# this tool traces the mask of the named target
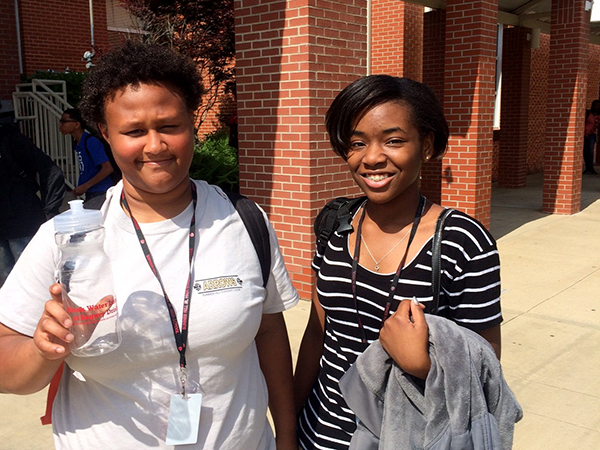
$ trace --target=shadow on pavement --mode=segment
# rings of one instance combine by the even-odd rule
[[[495,182],[492,189],[491,212],[490,231],[496,240],[510,233],[525,224],[547,216],[542,210],[543,173],[538,173],[527,176],[527,186],[519,189],[499,188]],[[582,179],[581,210],[585,209],[600,198],[600,175],[584,175]]]

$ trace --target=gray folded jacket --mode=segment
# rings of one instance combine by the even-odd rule
[[[395,364],[378,341],[372,343],[340,380],[340,387],[345,400],[356,415],[358,427],[352,438],[350,450],[414,450],[418,449],[445,450],[503,450],[512,448],[514,424],[522,418],[522,410],[503,377],[501,366],[490,344],[476,333],[438,316],[426,315],[429,331],[431,367],[423,389],[412,377]]]

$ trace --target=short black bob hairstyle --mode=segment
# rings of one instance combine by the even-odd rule
[[[353,130],[364,115],[375,107],[388,102],[396,102],[406,106],[412,111],[412,121],[423,140],[430,132],[434,135],[432,160],[442,158],[448,141],[449,129],[441,105],[431,90],[423,84],[407,78],[400,78],[387,75],[371,75],[356,80],[341,91],[333,101],[326,115],[326,126],[332,147],[336,154],[347,160]]]
[[[190,113],[194,113],[200,105],[203,92],[202,84],[196,63],[191,59],[163,46],[132,41],[127,41],[123,46],[108,53],[101,58],[97,65],[92,68],[83,85],[83,96],[78,108],[87,124],[97,130],[97,124],[106,124],[105,113],[105,106],[108,101],[113,99],[118,92],[128,86],[137,87],[141,84],[162,84],[178,90]]]

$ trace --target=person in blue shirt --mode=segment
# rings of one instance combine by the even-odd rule
[[[80,171],[77,187],[71,191],[74,195],[78,197],[85,195],[85,199],[84,204],[93,198],[101,196],[105,197],[107,191],[113,184],[111,176],[114,170],[102,144],[99,139],[89,134],[85,129],[85,123],[82,118],[80,113],[77,109],[71,108],[64,111],[60,120],[60,132],[64,135],[68,134],[72,136],[76,145],[75,150],[79,161]]]

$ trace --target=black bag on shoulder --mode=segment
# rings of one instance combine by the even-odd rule
[[[366,196],[356,198],[351,199],[344,197],[339,197],[328,202],[319,213],[316,218],[314,224],[314,230],[317,241],[317,252],[322,255],[333,232],[343,233],[353,231],[351,223],[353,214],[366,199]]]

